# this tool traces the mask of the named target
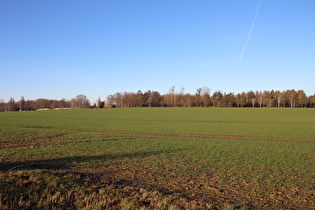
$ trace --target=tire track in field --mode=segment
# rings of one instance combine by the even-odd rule
[[[188,135],[184,135],[178,134],[180,135],[170,134],[143,134],[141,135],[153,136],[172,137],[179,138],[183,138],[202,139],[210,139],[229,140],[234,140],[253,141],[264,141],[279,142],[283,142],[302,143],[315,143],[315,139],[300,140],[296,139],[289,140],[285,139],[277,139],[282,137],[270,138],[272,137],[259,137],[259,138],[252,136],[248,136],[228,135],[222,135],[204,134]]]
[[[228,135],[206,134],[168,134],[154,133],[150,133],[138,131],[134,131],[114,130],[98,130],[79,129],[75,129],[70,131],[88,132],[107,133],[119,134],[124,135],[148,136],[155,137],[167,137],[193,139],[209,139],[230,140],[255,141],[261,141],[280,142],[301,143],[309,143],[314,144],[315,142],[315,138],[303,138],[281,137],[259,137],[255,136],[235,135]]]
[[[77,129],[61,128],[54,128],[59,130],[89,133],[89,132],[96,133],[108,133],[120,135],[134,136],[145,137],[156,137],[173,138],[196,139],[230,140],[245,141],[264,141],[275,142],[298,143],[302,143],[315,144],[315,138],[304,138],[282,137],[260,137],[256,136],[236,135],[229,135],[207,134],[175,134],[151,133],[143,131],[137,131],[115,130],[112,129],[110,130],[86,129],[82,128]],[[0,150],[21,148],[38,146],[41,145],[41,146],[56,143],[55,140],[60,141],[62,137],[67,134],[63,133],[59,133],[52,136],[35,136],[32,138],[28,138],[26,139],[9,141],[9,140],[0,141]],[[30,127],[38,129],[40,128],[45,129],[51,129],[51,127],[46,127],[43,126],[39,127]],[[220,121],[219,123],[224,123]]]
[[[25,148],[31,148],[48,145],[52,145],[59,141],[61,141],[60,139],[68,134],[62,133],[57,133],[54,135],[50,135],[44,136],[40,135],[31,137],[22,136],[21,139],[4,140],[3,142],[0,138],[0,150],[12,149]]]

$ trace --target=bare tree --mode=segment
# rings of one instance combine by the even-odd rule
[[[113,96],[115,99],[115,105],[120,108],[123,107],[123,99],[122,101],[123,97],[122,93],[118,92],[116,92]],[[113,102],[112,104],[114,104]]]
[[[182,87],[179,92],[177,96],[177,105],[181,107],[186,105],[183,104],[185,104],[184,99],[184,89],[186,88]]]
[[[115,96],[116,95],[108,95],[106,99],[107,100],[107,104],[111,106],[111,107],[116,106],[117,106],[117,100]]]
[[[26,110],[25,109],[25,100],[23,96],[22,96],[19,103],[20,107],[20,111]]]
[[[58,103],[58,107],[62,109],[67,107],[67,103],[66,99],[62,98]]]
[[[175,93],[175,86],[174,85],[170,88],[169,93],[170,99],[169,97],[170,101],[170,106],[174,106],[172,107],[176,106],[176,103],[177,97]]]
[[[159,92],[155,91],[152,91],[151,94],[148,99],[149,107],[154,106],[152,107],[157,107],[161,105],[162,97]]]
[[[72,102],[72,106],[75,108],[88,108],[90,107],[90,103],[86,96],[82,94],[78,95],[77,94],[76,98],[75,98],[71,100]]]
[[[277,107],[280,108],[281,103],[282,93],[280,91],[276,91],[275,94],[275,95],[277,102]]]
[[[262,91],[256,91],[256,95],[255,93],[256,97],[256,98],[260,108],[263,106],[264,100],[264,95]]]
[[[169,90],[169,92],[167,94],[163,95],[162,99],[163,101],[162,103],[167,106],[172,107],[176,106],[176,102],[177,98],[176,100],[177,97],[175,93],[175,86],[173,85]]]
[[[50,100],[49,104],[51,105],[49,105],[51,110],[52,109],[58,108],[58,101],[56,100]]]
[[[194,98],[194,96],[188,93],[184,95],[184,105],[185,107],[189,107],[193,106]]]
[[[122,101],[123,107],[136,107],[139,103],[139,99],[138,95],[132,92],[124,92],[122,96]]]
[[[205,106],[203,107],[208,107],[206,106],[210,105],[211,100],[210,93],[210,88],[206,87],[202,87],[201,89],[201,93],[200,91],[201,97],[200,99],[201,103]]]
[[[293,89],[291,90],[287,90],[287,95],[290,102],[290,106],[291,108],[295,107],[297,95],[296,91]]]

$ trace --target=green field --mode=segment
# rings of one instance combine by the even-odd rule
[[[26,208],[57,209],[185,209],[303,209],[315,209],[315,109],[203,108],[129,108],[131,109],[60,110],[0,113],[0,209]]]

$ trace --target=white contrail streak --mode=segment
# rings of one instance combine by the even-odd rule
[[[252,31],[256,21],[259,11],[261,3],[262,0],[259,0],[259,2],[256,9],[255,15],[250,28],[247,39],[243,47],[239,60],[237,64],[237,68],[241,62],[243,58],[244,53],[251,38]]]

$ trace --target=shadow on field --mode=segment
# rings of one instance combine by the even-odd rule
[[[142,180],[133,179],[123,176],[113,177],[103,172],[73,170],[61,170],[70,168],[76,163],[87,163],[100,160],[102,162],[124,159],[143,158],[163,154],[165,154],[165,150],[161,151],[140,152],[112,155],[84,156],[49,159],[45,160],[25,161],[10,163],[5,160],[0,159],[0,178],[0,208],[9,209],[80,209],[84,208],[89,209],[95,207],[102,209],[161,209],[161,206],[166,206],[162,209],[167,209],[168,206],[178,206],[179,210],[185,207],[192,209],[199,203],[195,202],[190,203],[190,198],[182,192],[177,190],[173,190],[166,187],[153,185],[147,188],[148,185],[141,183]],[[179,150],[169,150],[166,152],[175,152]],[[199,205],[204,205],[201,201]]]
[[[71,165],[79,163],[87,162],[102,161],[108,161],[117,159],[146,157],[151,156],[158,155],[166,152],[164,151],[152,151],[148,152],[140,152],[121,154],[114,154],[116,155],[107,154],[95,156],[81,156],[71,157],[59,158],[43,160],[24,161],[18,162],[5,162],[0,160],[0,171],[5,172],[15,170],[23,170],[46,169],[50,169],[54,170],[63,169],[67,169],[71,167]],[[176,152],[179,150],[166,151],[169,152]]]

